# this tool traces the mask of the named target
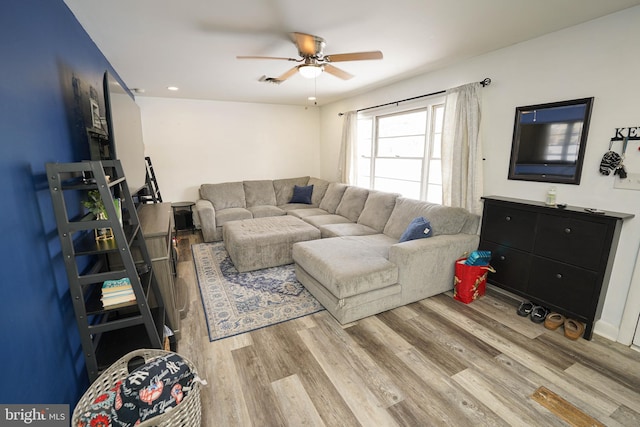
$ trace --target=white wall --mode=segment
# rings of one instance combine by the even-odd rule
[[[549,184],[507,180],[515,106],[527,105],[593,96],[595,99],[581,185],[557,185],[559,202],[640,215],[640,191],[613,189],[614,178],[601,176],[598,172],[599,163],[616,128],[640,126],[638,102],[640,98],[640,57],[637,53],[637,42],[640,38],[640,6],[622,12],[475,58],[439,71],[427,74],[317,109],[304,107],[140,97],[137,101],[141,107],[146,154],[151,156],[164,199],[169,201],[196,200],[200,183],[313,175],[330,180],[336,180],[342,120],[336,113],[371,106],[448,88],[490,77],[494,82],[483,90],[483,131],[485,166],[485,195],[500,195],[542,201]],[[624,336],[623,342],[630,342],[640,310],[640,292],[634,290],[623,322],[623,314],[640,240],[640,218],[634,218],[624,224],[601,320],[596,324],[596,333],[615,339]],[[625,163],[629,172],[640,173],[640,155],[637,141],[629,144]]]
[[[623,313],[640,240],[640,191],[613,189],[614,177],[599,175],[598,167],[616,127],[640,127],[640,57],[637,44],[640,39],[640,6],[593,21],[478,57],[450,67],[323,107],[321,113],[322,175],[334,177],[338,154],[342,120],[336,113],[377,105],[448,88],[490,77],[494,82],[483,90],[483,123],[485,195],[498,195],[543,201],[549,184],[507,180],[515,110],[518,106],[595,96],[581,185],[557,185],[558,202],[634,214],[638,216],[624,224],[601,320],[596,325],[596,333],[616,340],[620,331]],[[639,141],[629,142],[625,163],[629,172],[640,173]],[[638,320],[639,300],[633,315],[624,317]],[[636,328],[631,320],[622,325],[622,329]],[[613,147],[620,150],[621,143]]]
[[[140,97],[136,99],[141,109],[146,154],[151,158],[162,196],[164,201],[194,201],[198,199],[198,189],[201,184],[256,179],[270,179],[303,176],[319,176],[320,171],[319,130],[319,108],[307,107],[161,98]]]

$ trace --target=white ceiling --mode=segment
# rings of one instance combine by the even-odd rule
[[[302,105],[310,104],[306,97],[316,94],[320,105],[448,65],[455,62],[527,40],[640,4],[639,0],[284,0],[65,0],[65,2],[129,88],[145,89],[138,96],[166,97]],[[346,82],[324,72],[318,79],[308,80],[297,74],[280,85],[258,81],[262,76],[277,77],[296,64],[286,61],[264,60],[237,60],[236,55],[297,57],[297,50],[286,34],[293,31],[318,35],[326,40],[325,54],[380,50],[384,53],[384,60],[344,62],[334,65],[356,76]],[[178,92],[167,91],[168,86],[180,87]]]

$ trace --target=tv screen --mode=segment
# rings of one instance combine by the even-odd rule
[[[509,179],[514,179],[574,184],[579,184],[586,143],[593,98],[581,99],[529,106],[517,107],[512,145],[512,149],[509,173]]]
[[[132,96],[128,94],[120,84],[109,72],[105,72],[104,79],[104,86],[107,124],[109,137],[112,145],[113,159],[120,159],[129,189],[132,195],[146,185],[146,167],[140,110]]]

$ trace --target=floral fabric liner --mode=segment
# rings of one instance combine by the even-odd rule
[[[187,395],[194,381],[194,374],[182,357],[174,353],[153,359],[144,365],[134,370],[123,381],[118,381],[114,387],[96,398],[89,410],[80,417],[77,427],[88,427],[107,426],[128,427],[133,426],[153,417],[163,414],[167,410],[181,403]]]

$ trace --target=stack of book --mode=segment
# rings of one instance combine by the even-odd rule
[[[108,308],[108,307],[122,304],[132,302],[136,300],[129,278],[124,278],[117,280],[108,280],[103,282],[101,301],[104,308]]]

